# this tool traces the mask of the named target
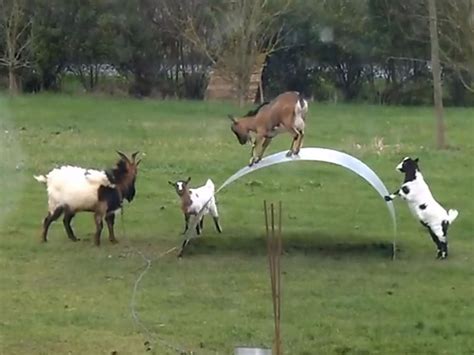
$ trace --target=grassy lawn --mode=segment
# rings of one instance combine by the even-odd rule
[[[474,354],[474,168],[474,109],[447,109],[446,114],[450,150],[434,150],[434,121],[431,108],[415,108],[312,104],[304,145],[340,149],[366,162],[378,174],[390,190],[398,187],[403,177],[393,169],[405,155],[416,156],[435,196],[446,207],[459,209],[460,215],[450,229],[450,255],[447,261],[435,261],[435,246],[403,202],[397,201],[399,255],[397,261],[390,261],[391,223],[383,201],[368,184],[347,170],[323,164],[305,163],[284,164],[250,174],[217,195],[224,233],[219,236],[208,218],[202,239],[193,241],[184,258],[178,261],[174,252],[158,259],[159,254],[180,243],[183,221],[176,194],[166,181],[191,176],[193,186],[202,185],[209,176],[218,185],[248,162],[249,146],[240,147],[230,130],[226,114],[243,112],[227,104],[199,102],[165,102],[43,95],[0,99],[1,206],[0,210],[0,354],[176,354],[178,349],[200,354],[231,354],[235,345],[271,345],[273,328],[271,295],[264,240],[262,200],[283,201],[284,253],[282,261],[282,331],[285,354]],[[93,220],[90,214],[79,214],[73,225],[81,241],[74,244],[67,239],[60,220],[51,227],[48,244],[41,244],[39,235],[47,204],[45,187],[32,179],[33,174],[46,173],[56,165],[67,164],[101,168],[110,167],[116,160],[115,150],[144,152],[137,183],[137,195],[117,223],[118,246],[109,244],[104,231],[101,248],[92,247]],[[138,251],[154,261],[137,289],[136,309],[149,334],[132,320],[130,305],[133,286],[145,263]],[[289,135],[276,138],[267,153],[282,151],[290,146]],[[143,344],[150,341],[151,351]]]

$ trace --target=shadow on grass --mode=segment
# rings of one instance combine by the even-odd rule
[[[389,259],[392,255],[392,243],[389,241],[376,241],[377,237],[373,236],[371,237],[346,234],[344,235],[332,235],[319,232],[294,232],[283,232],[283,249],[285,255],[315,255],[335,258],[336,259],[348,257],[352,256],[357,257],[380,258]],[[225,254],[242,254],[247,256],[258,255],[266,255],[267,249],[264,235],[258,235],[251,232],[240,231],[237,233],[225,233],[228,235],[218,236],[206,236],[204,231],[203,237],[192,240],[185,250],[185,257],[194,255]]]

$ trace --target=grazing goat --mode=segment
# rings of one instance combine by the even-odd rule
[[[93,212],[96,226],[94,241],[96,245],[100,246],[100,237],[103,227],[103,218],[107,222],[110,242],[117,243],[114,233],[115,214],[122,206],[123,198],[131,202],[135,195],[135,183],[139,164],[141,160],[136,161],[137,152],[132,154],[131,161],[124,153],[118,152],[120,159],[114,168],[106,171],[101,171],[70,166],[63,166],[52,170],[46,175],[34,176],[35,180],[47,184],[48,200],[48,214],[43,221],[42,241],[47,242],[47,235],[50,224],[56,220],[64,213],[63,223],[68,237],[73,241],[79,240],[74,234],[71,225],[71,221],[77,212],[85,211]]]
[[[303,141],[306,115],[308,111],[308,102],[297,92],[284,92],[270,102],[261,104],[254,110],[250,111],[242,118],[237,120],[234,116],[228,115],[232,122],[231,129],[236,136],[240,144],[243,145],[252,140],[250,136],[251,132],[255,133],[255,138],[252,144],[251,157],[249,167],[261,160],[265,150],[268,146],[273,138],[280,133],[287,131],[293,136],[293,140],[287,156],[298,155]]]
[[[189,188],[190,177],[186,180],[179,180],[175,182],[169,181],[167,182],[174,187],[177,194],[181,200],[181,209],[184,215],[185,221],[185,229],[183,234],[187,232],[189,225],[190,217],[195,216],[197,217],[203,208],[204,208],[201,220],[196,223],[196,231],[198,235],[200,235],[203,227],[204,215],[209,214],[213,217],[214,223],[216,228],[219,233],[222,233],[222,229],[219,223],[219,219],[218,212],[214,195],[215,190],[214,183],[209,178],[206,183],[206,184],[198,188]],[[180,255],[181,257],[185,247],[189,241],[187,238],[182,245]]]
[[[449,225],[458,217],[458,211],[453,209],[445,210],[434,198],[420,171],[418,164],[419,158],[413,159],[407,157],[395,168],[406,175],[401,187],[391,195],[385,197],[385,201],[392,201],[397,195],[407,201],[410,210],[415,217],[420,221],[423,226],[427,228],[433,241],[437,247],[437,258],[445,259],[448,255],[448,248],[447,233]]]

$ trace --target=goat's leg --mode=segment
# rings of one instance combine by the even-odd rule
[[[448,254],[448,246],[447,233],[449,225],[449,221],[442,221],[442,223],[437,225],[434,229],[433,227],[433,232],[436,236],[439,242],[439,247],[438,258],[443,259],[447,258]]]
[[[296,144],[295,144],[296,146],[294,152],[295,155],[298,155],[302,146],[304,137],[304,132],[302,131],[298,131],[300,132],[299,137]]]
[[[183,233],[181,234],[185,234],[188,230],[189,226],[190,215],[186,213],[184,214],[185,224],[185,228]]]
[[[387,202],[392,201],[396,197],[400,195],[400,194],[399,190],[396,190],[395,192],[389,195],[384,196],[385,201]]]
[[[105,218],[107,224],[109,235],[109,241],[114,244],[118,243],[118,241],[115,237],[114,231],[115,215],[114,213],[110,213],[112,214],[108,214]]]
[[[216,228],[219,233],[222,233],[222,229],[219,222],[219,217],[213,217],[214,223]]]
[[[42,240],[43,242],[47,242],[47,234],[51,223],[58,219],[61,215],[63,213],[64,209],[63,207],[58,207],[51,213],[50,211],[48,214],[44,219],[43,223]]]
[[[200,222],[197,222],[195,227],[196,229],[196,231],[197,235],[201,235],[201,233]],[[197,219],[197,216],[194,218]]]
[[[185,247],[186,247],[189,242],[189,239],[185,239],[182,244],[181,249],[178,255],[179,259],[180,258],[183,256]]]
[[[103,227],[103,215],[100,213],[95,213],[94,216],[94,218],[96,226],[96,231],[94,237],[94,242],[96,246],[100,246],[100,238]]]
[[[251,166],[259,162],[262,156],[260,152],[262,151],[262,149],[265,139],[266,138],[260,135],[259,135],[255,138],[255,142],[254,147],[252,151],[252,156],[250,161],[249,166]]]
[[[295,146],[300,135],[300,132],[294,128],[289,133],[293,135],[293,139],[289,150],[286,155],[287,157],[291,157],[294,153],[295,149]]]
[[[426,226],[426,227],[428,230],[431,237],[437,248],[437,258],[439,259],[441,256],[441,245],[439,240],[435,233],[428,227],[430,226]]]
[[[204,217],[203,215],[200,221],[200,225],[199,223],[201,231],[203,230],[204,222]]]
[[[76,215],[73,212],[66,208],[64,213],[63,224],[66,231],[67,235],[69,239],[75,242],[79,240],[74,234],[74,232],[71,226],[71,222],[73,218]]]
[[[263,156],[265,151],[271,142],[272,139],[267,137],[265,137],[262,145],[261,150],[259,157],[259,161],[261,160]]]

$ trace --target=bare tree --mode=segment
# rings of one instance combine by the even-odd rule
[[[441,9],[438,9],[440,34],[440,56],[442,61],[455,72],[462,83],[467,90],[474,92],[474,0],[445,0],[439,4]]]
[[[437,132],[437,147],[442,150],[445,146],[445,127],[443,113],[442,88],[441,79],[441,72],[439,43],[438,32],[438,26],[435,0],[428,0],[429,21],[431,52],[431,62],[433,81],[434,98]]]
[[[397,58],[407,60],[425,60],[430,64],[433,80],[433,92],[436,122],[436,141],[438,149],[444,148],[446,144],[442,96],[443,92],[442,85],[442,68],[454,71],[466,89],[473,92],[474,64],[474,0],[447,0],[443,1],[429,0],[415,0],[408,2],[399,2],[392,10],[406,38],[422,44],[429,43],[431,50],[430,59],[422,58]]]
[[[266,57],[278,48],[281,28],[278,23],[279,16],[287,10],[291,0],[239,0],[215,2],[199,0],[185,0],[178,2],[170,0],[165,3],[168,18],[173,19],[177,30],[197,49],[205,54],[216,70],[236,86],[239,103],[243,105],[249,85],[251,75],[259,58]]]
[[[25,10],[24,3],[19,0],[0,0],[0,34],[3,44],[3,53],[0,53],[0,65],[7,67],[9,78],[9,92],[15,95],[18,91],[18,78],[17,73],[19,69],[29,66],[28,55],[32,42],[32,21],[27,15]]]

